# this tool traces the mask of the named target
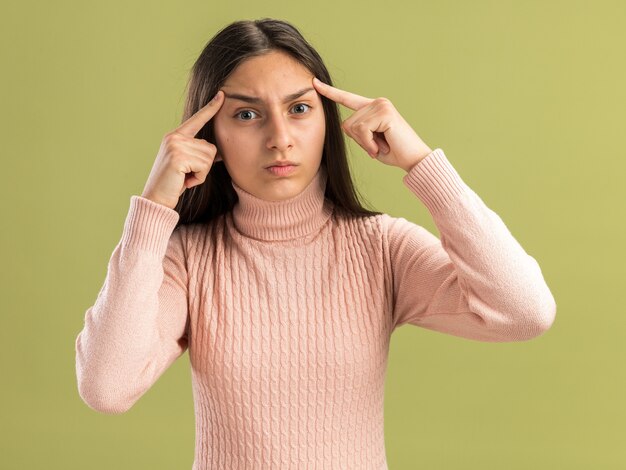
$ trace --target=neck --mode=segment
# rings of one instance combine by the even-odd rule
[[[281,201],[269,201],[258,198],[240,187],[232,180],[232,185],[238,196],[238,201],[233,208],[233,221],[239,232],[249,237],[267,241],[286,240],[298,238],[318,232],[332,214],[332,202],[324,197],[328,175],[325,169],[321,164],[319,170],[309,184],[297,195]]]

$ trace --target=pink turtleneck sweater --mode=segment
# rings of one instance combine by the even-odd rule
[[[323,167],[300,194],[282,202],[260,200],[233,183],[240,200],[233,210],[208,224],[181,225],[175,229],[178,212],[133,194],[121,238],[110,259],[106,279],[93,306],[86,311],[84,325],[75,342],[78,391],[85,403],[101,413],[123,413],[130,409],[176,359],[189,349],[196,420],[194,470],[223,469],[387,469],[383,427],[384,383],[391,333],[399,326],[409,324],[479,341],[502,342],[531,340],[551,328],[557,307],[536,260],[525,252],[501,220],[462,180],[439,147],[414,166],[403,178],[404,185],[427,207],[440,233],[441,240],[419,225],[386,214],[350,220],[340,217],[340,212],[324,195],[327,175]]]

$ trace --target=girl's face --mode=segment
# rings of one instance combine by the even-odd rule
[[[270,201],[279,201],[298,195],[312,180],[320,167],[325,137],[325,118],[321,100],[312,83],[313,74],[289,55],[280,51],[273,51],[268,54],[248,59],[235,68],[221,88],[225,92],[224,104],[213,118],[218,160],[222,159],[231,178],[239,187],[259,198]],[[288,175],[277,175],[268,170],[268,166],[287,159],[296,165]]]

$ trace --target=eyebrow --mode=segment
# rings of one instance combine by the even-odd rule
[[[255,104],[259,104],[264,102],[263,100],[257,97],[249,96],[241,94],[225,93],[225,97],[242,101]],[[296,92],[285,96],[283,99],[283,103],[286,103],[290,101],[294,100],[311,91],[316,90],[312,87],[307,87]]]

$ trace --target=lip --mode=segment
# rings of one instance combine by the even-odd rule
[[[266,168],[266,170],[276,176],[287,176],[294,172],[298,166],[294,165],[274,165],[276,166],[271,166]]]
[[[273,163],[265,167],[265,168],[269,168],[273,166],[294,166],[298,165],[294,162],[287,160],[283,160],[281,161],[276,161]]]

